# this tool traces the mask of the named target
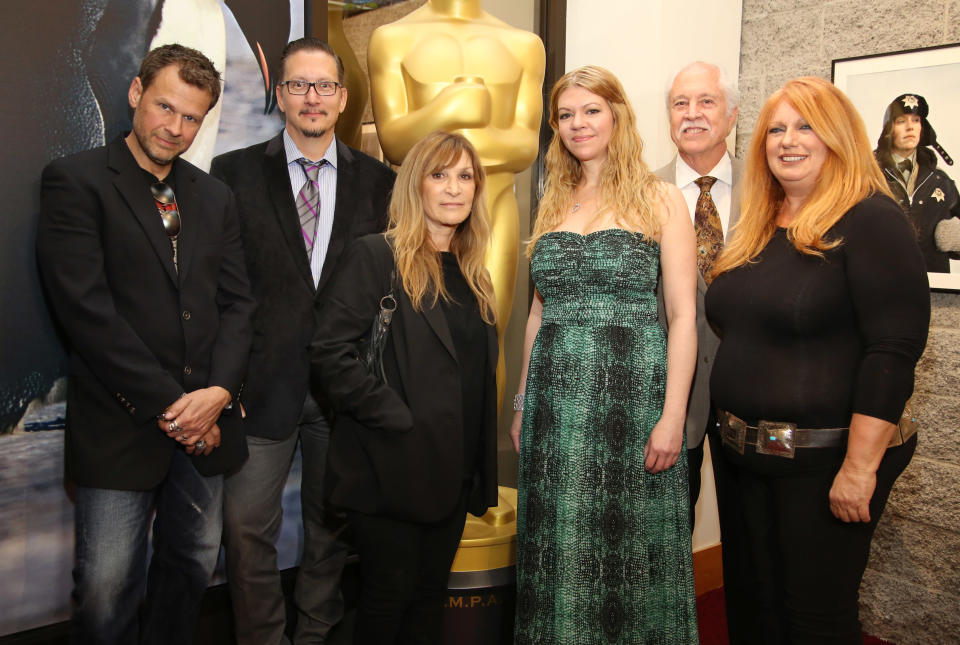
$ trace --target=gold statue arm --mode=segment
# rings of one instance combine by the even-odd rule
[[[368,51],[368,65],[371,77],[371,99],[381,145],[387,158],[394,163],[400,163],[411,147],[425,135],[438,129],[449,131],[466,130],[465,134],[481,152],[487,172],[520,172],[532,163],[538,151],[538,131],[542,109],[540,93],[545,57],[539,38],[530,43],[527,60],[531,63],[523,70],[514,106],[503,106],[502,112],[513,115],[512,125],[507,128],[496,127],[492,122],[492,116],[496,111],[494,100],[512,100],[513,96],[491,92],[481,77],[457,76],[422,107],[412,107],[405,81],[401,58],[395,37],[384,33],[382,27],[372,35]]]
[[[544,49],[539,39],[534,39],[528,48],[523,59],[528,62],[524,69],[517,93],[513,124],[507,128],[492,126],[481,131],[473,131],[466,133],[471,142],[480,150],[485,150],[484,166],[487,173],[502,172],[519,173],[529,167],[536,159],[539,149],[539,131],[542,114],[542,99],[541,92],[545,61]]]
[[[443,88],[430,103],[418,109],[410,110],[402,69],[402,59],[395,55],[394,42],[377,30],[371,38],[368,53],[368,66],[370,71],[372,105],[382,147],[387,158],[398,165],[412,146],[424,136],[437,129],[453,130],[469,128],[483,128],[490,124],[491,112],[491,99],[489,91],[483,83],[474,79],[462,79]]]

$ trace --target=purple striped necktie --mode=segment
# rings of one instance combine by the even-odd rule
[[[308,258],[311,256],[317,231],[320,198],[318,180],[319,169],[326,161],[313,162],[301,157],[297,161],[303,169],[307,179],[297,195],[296,206],[298,212],[301,230]]]

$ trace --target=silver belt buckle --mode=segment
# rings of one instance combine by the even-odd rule
[[[744,453],[744,449],[746,434],[746,425],[744,421],[729,413],[724,413],[724,418],[721,424],[721,435],[722,443],[727,445],[742,455]]]
[[[782,457],[791,459],[795,457],[796,441],[796,424],[783,422],[774,422],[761,420],[758,424],[757,441],[756,449],[758,453]]]

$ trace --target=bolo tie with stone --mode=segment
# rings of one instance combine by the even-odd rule
[[[181,228],[181,220],[174,192],[168,185],[162,182],[158,182],[149,187],[152,193],[166,233],[170,241],[173,253],[173,261],[175,269],[178,273],[177,239]]]

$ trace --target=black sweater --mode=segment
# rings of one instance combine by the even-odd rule
[[[846,427],[855,412],[896,423],[913,390],[914,367],[925,346],[930,314],[930,302],[924,262],[909,223],[895,203],[885,196],[872,196],[855,205],[828,233],[827,238],[844,240],[822,258],[799,253],[787,238],[786,229],[779,229],[755,261],[718,276],[706,294],[706,316],[722,338],[711,377],[711,396],[715,407],[732,412],[751,424],[760,419],[798,423],[799,427]]]

